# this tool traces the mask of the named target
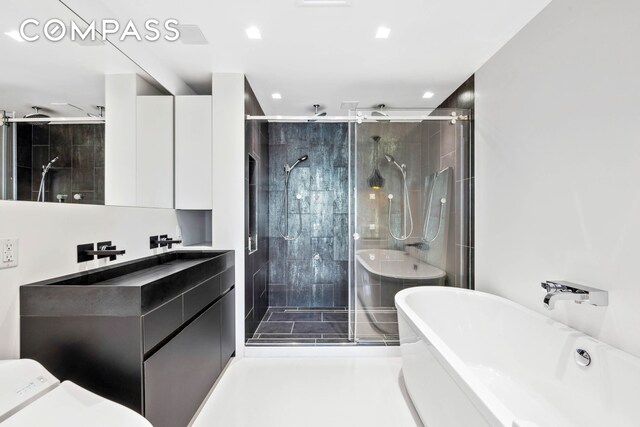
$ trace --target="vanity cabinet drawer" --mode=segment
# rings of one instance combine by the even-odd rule
[[[223,297],[220,302],[221,306],[221,350],[222,364],[224,367],[235,351],[235,289],[233,289]]]
[[[221,302],[218,302],[199,316],[182,331],[144,362],[145,416],[155,427],[186,427],[218,377],[222,368],[220,347],[221,343]]]
[[[181,326],[183,322],[183,317],[182,296],[170,301],[143,316],[142,319],[144,352],[146,353]]]
[[[235,283],[235,267],[231,267],[219,274],[220,278],[220,290],[221,294],[223,294],[232,287]]]
[[[184,294],[184,319],[186,322],[221,295],[220,286],[220,275],[216,275],[196,286]]]

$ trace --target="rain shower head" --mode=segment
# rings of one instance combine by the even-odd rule
[[[314,116],[310,119],[309,118],[308,122],[313,122],[317,121],[317,118],[326,116],[328,114],[325,112],[319,112],[320,104],[314,104],[313,106],[315,110],[315,112]]]

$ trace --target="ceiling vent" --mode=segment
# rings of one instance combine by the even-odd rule
[[[343,101],[341,104],[341,110],[353,110],[357,109],[358,105],[359,105],[359,101]]]
[[[340,7],[351,6],[354,0],[295,0],[298,7]]]
[[[180,33],[179,41],[186,45],[205,45],[209,44],[208,41],[201,30],[197,25],[177,25],[176,27]]]

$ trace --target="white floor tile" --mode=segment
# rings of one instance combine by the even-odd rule
[[[231,364],[204,406],[192,427],[387,427],[422,427],[401,384],[401,358],[388,357],[384,358],[249,358],[237,359]]]

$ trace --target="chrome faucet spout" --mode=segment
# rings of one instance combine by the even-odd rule
[[[589,297],[587,293],[575,293],[568,291],[562,291],[558,292],[551,292],[547,293],[543,300],[545,308],[552,311],[555,307],[555,303],[560,300],[570,300],[579,303],[586,301],[588,301]]]
[[[585,302],[595,306],[608,306],[608,295],[607,291],[594,288],[569,282],[561,281],[546,281],[541,283],[542,288],[547,291],[543,301],[545,308],[551,310],[555,308],[555,303],[560,300],[571,300],[579,304]]]

